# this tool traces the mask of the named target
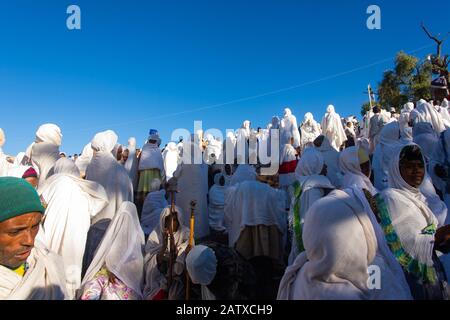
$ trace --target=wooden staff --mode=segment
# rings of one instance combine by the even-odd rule
[[[189,243],[186,252],[186,257],[192,248],[194,244],[194,237],[195,217],[194,213],[195,211],[196,201],[194,200],[192,202],[191,200],[191,205],[190,226],[190,232]],[[188,300],[190,299],[190,277],[186,269],[186,290],[185,299]]]
[[[176,249],[174,241],[174,223],[177,214],[175,208],[175,201],[174,196],[175,190],[170,190],[171,196],[171,211],[170,215],[169,234],[169,255],[168,286],[167,290],[169,295],[170,290],[173,280],[173,271],[174,261],[176,257]]]

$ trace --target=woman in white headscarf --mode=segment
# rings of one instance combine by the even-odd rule
[[[339,152],[334,149],[331,145],[328,139],[323,134],[314,141],[315,149],[321,153],[325,163],[327,167],[327,172],[326,176],[335,187],[338,188],[342,185],[342,175],[339,168]]]
[[[257,177],[256,171],[253,165],[242,164],[238,166],[236,170],[231,177],[230,186],[232,186],[236,185],[245,181],[254,181],[258,178]]]
[[[316,138],[321,134],[321,130],[320,126],[314,119],[312,113],[309,112],[305,114],[304,119],[302,123],[300,128],[301,136],[301,143],[302,151],[306,146],[307,145],[313,143]]]
[[[292,146],[296,148],[300,146],[300,134],[298,128],[297,121],[296,117],[292,113],[292,111],[288,108],[284,108],[284,116],[281,120],[280,131],[280,142],[281,146],[290,143],[291,138],[295,139],[294,140]]]
[[[291,199],[291,203],[289,215],[289,224],[292,230],[292,246],[288,261],[289,266],[293,263],[299,253],[304,251],[302,240],[302,230],[306,213],[311,206],[319,199],[326,195],[330,191],[335,188],[326,176],[327,169],[321,153],[313,148],[306,149],[299,161],[295,172],[297,180],[290,189]]]
[[[62,136],[60,128],[53,124],[44,124],[37,129],[35,143],[31,147],[31,159],[33,166],[39,170],[39,188],[43,186],[45,182],[53,173],[53,166],[60,157],[59,147],[61,146]]]
[[[184,296],[183,274],[185,266],[186,250],[189,243],[189,228],[184,225],[182,219],[183,213],[179,207],[175,208],[176,214],[175,225],[173,234],[174,246],[174,256],[172,274],[172,282],[169,289],[168,279],[170,250],[169,235],[169,226],[170,222],[171,208],[167,207],[162,211],[158,225],[150,235],[145,247],[145,279],[144,298],[148,300],[173,299],[179,299]]]
[[[103,187],[98,183],[81,179],[79,170],[72,161],[66,158],[62,158],[56,162],[54,169],[54,175],[47,180],[40,193],[42,198],[47,205],[44,222],[39,235],[43,243],[53,252],[57,253],[63,258],[64,262],[68,294],[72,299],[75,295],[75,291],[80,287],[81,283],[82,264],[88,232],[91,224],[91,219],[97,215],[108,203],[107,195]]]
[[[221,173],[217,173],[214,177],[214,184],[209,191],[209,225],[211,229],[217,232],[225,232],[226,229],[224,225],[224,217],[225,195],[225,176]]]
[[[418,115],[418,119],[415,121],[423,122],[427,122],[431,124],[434,130],[437,134],[439,134],[446,129],[442,118],[441,114],[434,109],[435,108],[424,100],[422,99],[417,102],[417,106],[416,109],[419,114]]]
[[[200,140],[198,134],[192,137],[193,141],[184,141],[182,162],[177,168],[173,175],[177,182],[176,205],[180,207],[183,213],[182,220],[184,225],[189,225],[190,214],[191,210],[191,201],[196,200],[195,214],[196,218],[195,229],[195,234],[196,238],[206,237],[209,233],[208,202],[207,204],[208,184],[208,167],[203,161],[202,150],[199,144]]]
[[[83,149],[82,153],[75,161],[76,166],[77,166],[80,171],[81,175],[81,177],[85,177],[86,175],[86,171],[87,167],[92,159],[93,155],[94,152],[92,148],[91,143],[88,143]]]
[[[388,172],[394,150],[403,143],[400,140],[400,131],[398,122],[393,122],[384,126],[380,133],[380,140],[379,144],[375,147],[375,151],[373,156],[372,163],[374,175],[374,185],[376,189],[380,191],[386,189],[388,186]]]
[[[161,189],[161,181],[158,179],[153,179],[151,186],[151,192],[147,195],[145,200],[143,206],[141,217],[141,225],[144,231],[144,234],[147,236],[155,229],[158,224],[162,210],[167,207],[166,193],[164,189]]]
[[[136,154],[136,140],[134,137],[130,137],[128,141],[128,145],[127,149],[128,151],[128,157],[124,165],[125,170],[127,171],[131,180],[133,184],[133,189],[137,191],[138,181],[138,160]]]
[[[177,168],[180,160],[180,158],[177,146],[174,142],[169,142],[165,150],[165,152],[163,156],[165,173],[167,181],[171,179],[173,176],[173,174]]]
[[[340,115],[336,113],[333,105],[329,105],[325,114],[322,120],[321,127],[322,125],[322,134],[327,137],[332,147],[338,151],[342,145],[347,139],[341,120]]]
[[[414,125],[413,130],[413,141],[421,147],[423,154],[427,162],[428,163],[436,146],[439,142],[439,137],[433,129],[432,125],[427,122],[419,122]]]
[[[303,233],[303,239],[305,250],[286,271],[281,281],[277,299],[282,300],[395,300],[410,299],[410,295],[403,279],[396,269],[392,269],[388,262],[377,255],[379,245],[372,221],[361,205],[356,202],[355,198],[340,190],[336,190],[326,197],[317,201],[309,210],[306,216]],[[378,282],[372,283],[370,276],[373,268],[378,271]]]
[[[113,131],[109,130],[95,135],[91,143],[92,148],[94,151],[93,157],[86,170],[86,179],[100,183],[105,189],[107,193],[109,202],[108,206],[99,214],[93,219],[93,224],[103,219],[112,219],[124,201],[133,201],[133,186],[126,170],[115,159],[111,152],[117,142],[118,137]]]
[[[365,150],[357,147],[350,147],[342,151],[340,155],[339,165],[341,170],[344,175],[342,182],[342,188],[349,188],[352,186],[356,186],[362,190],[364,189],[370,192],[374,197],[378,192],[373,186],[370,180],[371,168],[370,159],[368,155]]]
[[[142,299],[144,264],[143,250],[145,245],[144,235],[140,226],[136,208],[134,204],[130,202],[124,202],[119,209],[118,213],[114,218],[109,226],[103,239],[96,251],[95,256],[83,278],[82,286],[77,295],[80,300],[137,300]]]
[[[444,275],[434,250],[450,250],[445,242],[446,238],[450,237],[450,229],[446,227],[438,228],[438,222],[431,209],[427,206],[425,196],[420,192],[426,173],[426,164],[419,146],[414,144],[404,146],[399,146],[395,151],[389,169],[389,188],[382,192],[378,202],[380,220],[389,245],[404,271],[413,295],[417,299],[441,299],[446,298],[443,286]]]

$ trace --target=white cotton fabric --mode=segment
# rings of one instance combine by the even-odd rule
[[[118,213],[111,222],[100,244],[95,253],[95,255],[83,279],[81,293],[83,290],[83,286],[93,280],[99,270],[105,267],[128,287],[132,289],[137,296],[142,297],[144,266],[143,250],[145,245],[144,235],[140,226],[136,208],[134,204],[130,202],[124,202],[119,209]]]
[[[314,147],[321,153],[325,163],[327,167],[327,177],[335,187],[339,188],[342,184],[342,175],[339,168],[339,152],[334,149],[331,145],[327,137],[324,136],[323,142],[320,147]]]
[[[446,220],[448,211],[447,206],[440,198],[437,194],[432,182],[431,177],[426,173],[423,183],[420,188],[420,192],[425,196],[426,204],[430,209],[432,211],[438,222],[437,227],[441,227],[445,225]]]
[[[392,161],[393,156],[395,151],[399,146],[403,144],[400,140],[400,135],[399,126],[397,122],[393,122],[388,124],[384,126],[380,134],[380,143],[376,146],[372,161],[373,170],[374,174],[374,187],[380,191],[386,189],[388,186],[388,175],[389,167]]]
[[[128,158],[124,165],[124,167],[128,174],[133,185],[133,189],[137,191],[138,185],[138,161],[136,153],[136,140],[134,137],[130,137],[128,141],[128,146],[127,148],[129,152]]]
[[[165,218],[171,214],[171,210],[170,207],[166,207],[161,214],[158,226],[151,233],[145,247],[145,282],[144,295],[145,299],[150,299],[161,290],[167,290],[167,280],[165,275],[160,272],[157,266],[157,260],[156,256],[163,246],[163,235]],[[179,207],[176,207],[177,219],[179,223],[179,228],[174,234],[174,241],[178,254],[173,266],[174,275],[181,275],[184,270],[186,256],[185,251],[189,243],[189,229],[182,221],[183,213]],[[167,243],[166,250],[167,254],[169,251],[170,245]]]
[[[297,160],[296,149],[291,144],[287,144],[283,147],[280,159],[280,164],[291,162]],[[281,188],[290,186],[295,180],[295,173],[293,172],[291,173],[279,174],[279,185]]]
[[[446,194],[446,181],[439,177],[435,173],[435,166],[438,165],[442,166],[447,167],[449,166],[450,154],[450,130],[446,130],[445,132],[441,134],[439,140],[436,144],[434,149],[430,160],[429,167],[430,168],[429,173],[434,185],[440,190],[442,194]]]
[[[274,189],[268,185],[257,181],[246,181],[232,187],[227,188],[225,195],[225,225],[228,231],[229,239],[229,246],[233,248],[239,237],[242,230],[247,226],[254,226],[261,225],[270,226],[275,225],[282,235],[286,235],[287,222],[285,207],[285,195],[283,191]]]
[[[421,148],[424,156],[428,163],[433,153],[436,146],[439,142],[439,137],[433,129],[430,123],[426,122],[419,122],[414,125],[413,130],[413,142],[419,145]]]
[[[213,250],[207,246],[201,245],[196,245],[191,249],[186,258],[186,267],[190,277],[191,281],[195,284],[199,284],[205,286],[209,285],[214,280],[217,270],[217,259]]]
[[[446,129],[441,115],[436,111],[436,109],[424,100],[422,98],[421,100],[417,102],[417,106],[416,109],[419,114],[418,115],[419,121],[426,122],[430,123],[437,134],[439,134]]]
[[[320,175],[323,167],[324,161],[321,153],[314,149],[307,149],[300,159],[296,169],[296,177],[300,183],[302,191],[300,198],[300,210],[299,214],[300,218],[300,224],[303,226],[306,214],[311,206],[325,195],[325,191],[335,189],[327,177]],[[290,254],[288,260],[288,265],[291,265],[295,260],[298,254],[299,254],[296,241],[293,240]],[[291,197],[291,202],[289,214],[289,225],[293,224],[295,198],[293,196],[293,191],[291,187],[290,193]]]
[[[284,116],[281,120],[280,129],[280,144],[282,145],[290,143],[291,136],[294,140],[293,144],[294,148],[300,147],[300,134],[298,130],[297,119],[292,113],[292,111],[288,108],[284,108]]]
[[[343,128],[340,116],[336,113],[333,105],[329,105],[325,114],[322,120],[321,127],[322,125],[322,134],[327,137],[331,145],[335,150],[339,151],[340,146],[344,143],[347,139],[345,132]]]
[[[76,290],[81,286],[81,276],[83,259],[88,232],[91,224],[91,219],[97,215],[108,203],[107,195],[103,187],[97,183],[81,179],[80,174],[78,169],[72,161],[66,158],[62,158],[55,163],[55,174],[47,180],[40,194],[47,204],[44,223],[39,233],[40,240],[52,251],[56,253],[63,258],[69,298],[74,298]]]
[[[438,222],[433,213],[426,204],[426,199],[419,189],[411,186],[405,182],[400,173],[399,163],[401,150],[406,146],[399,146],[395,152],[389,170],[389,188],[381,193],[385,200],[392,222],[392,224],[400,240],[405,251],[420,262],[429,266],[433,266],[432,254],[434,245],[434,235],[422,234],[423,229],[432,224],[438,225]]]
[[[369,290],[368,285],[368,268],[373,263],[382,264],[381,269],[385,271],[390,271],[389,266],[382,260],[377,258],[378,247],[377,238],[371,221],[367,214],[347,193],[337,190],[330,195],[316,202],[310,209],[307,215],[303,231],[303,241],[306,251],[300,254],[292,265],[288,267],[281,281],[277,299],[282,300],[343,300],[408,299],[412,297],[399,283],[395,271],[382,273],[381,290]]]
[[[89,164],[93,156],[94,151],[91,145],[91,143],[88,143],[83,149],[82,153],[75,161],[76,166],[77,166],[81,173],[81,174],[85,174],[86,172],[87,167]]]
[[[43,244],[36,240],[35,245],[27,261],[29,268],[23,278],[13,271],[5,267],[0,265],[0,300],[62,300],[66,298],[66,293],[63,262],[61,257],[49,251]]]
[[[164,163],[161,152],[159,148],[158,144],[146,143],[142,149],[139,164],[139,171],[151,169],[156,169],[160,170],[161,176],[164,176]]]
[[[245,164],[240,164],[232,176],[230,183],[230,187],[246,181],[255,181],[257,177],[257,174],[255,169],[253,166]]]
[[[143,206],[141,217],[141,225],[143,229],[145,235],[149,235],[156,227],[160,221],[160,217],[162,210],[168,206],[168,203],[166,199],[166,194],[165,190],[156,190],[149,193],[146,197]]]
[[[226,229],[224,225],[224,215],[225,197],[225,193],[226,187],[219,184],[220,177],[226,177],[221,173],[217,173],[214,178],[214,184],[209,191],[209,226],[214,230],[219,231],[225,231]]]
[[[177,146],[174,142],[170,142],[167,146],[165,152],[163,156],[164,167],[166,178],[167,181],[173,177],[173,175],[177,168],[180,161],[180,159],[179,152]]]
[[[133,186],[126,170],[114,158],[111,152],[117,141],[117,135],[111,130],[99,133],[98,132],[91,143],[95,152],[91,161],[86,169],[86,179],[100,184],[104,187],[108,197],[109,203],[93,220],[92,225],[103,219],[112,219],[121,206],[123,202],[129,201],[133,202]]]
[[[314,119],[312,113],[309,112],[305,114],[303,122],[300,129],[301,135],[301,146],[303,150],[308,144],[313,143],[316,138],[321,134],[321,130],[320,126]]]
[[[372,184],[369,178],[361,172],[361,171],[358,153],[359,149],[358,147],[349,147],[341,152],[339,162],[340,168],[344,175],[342,182],[342,188],[349,188],[355,186],[361,189],[364,189],[368,191],[373,195],[378,193]]]
[[[34,143],[31,150],[31,160],[33,167],[38,169],[39,175],[39,182],[38,191],[44,185],[46,180],[53,174],[53,168],[55,164],[60,158],[60,154],[59,147],[52,143],[44,142]]]

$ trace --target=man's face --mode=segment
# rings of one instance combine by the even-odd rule
[[[122,159],[125,163],[128,159],[129,155],[129,151],[128,150],[124,150],[126,151],[123,151],[122,155]]]
[[[42,216],[42,214],[38,212],[29,213],[9,219],[0,223],[0,265],[14,269],[18,267],[24,263],[30,254],[33,247],[35,238],[39,230],[39,226]]]
[[[417,188],[421,185],[424,179],[425,173],[425,167],[423,161],[419,160],[405,160],[400,162],[399,167],[400,165],[400,172],[403,179],[412,187]]]

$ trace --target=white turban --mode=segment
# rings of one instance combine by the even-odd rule
[[[61,130],[57,125],[53,124],[45,124],[40,126],[36,133],[36,143],[43,142],[45,142],[53,144],[57,146],[60,146],[62,142],[62,135]]]
[[[118,139],[118,137],[115,133],[115,132],[111,130],[106,130],[108,131],[101,132],[96,134],[93,139],[91,143],[92,148],[97,151],[109,152],[113,152],[112,151],[117,143]]]
[[[191,279],[194,284],[199,284],[204,286],[208,285],[212,282],[215,277],[217,269],[217,259],[213,250],[207,246],[201,245],[197,245],[190,251],[186,258],[186,267],[189,273]]]

